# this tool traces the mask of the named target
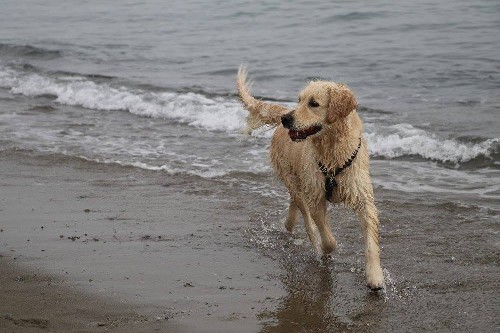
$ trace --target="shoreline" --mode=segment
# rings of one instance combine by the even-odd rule
[[[493,331],[498,324],[499,257],[495,234],[498,230],[498,216],[487,214],[479,208],[470,208],[401,197],[395,192],[376,191],[381,224],[382,263],[386,278],[386,293],[370,293],[365,286],[362,245],[357,220],[351,211],[337,207],[330,209],[331,225],[339,245],[336,253],[325,261],[314,254],[301,226],[293,236],[283,231],[280,222],[284,215],[285,200],[260,196],[233,185],[196,177],[176,176],[136,168],[102,164],[59,155],[33,155],[25,151],[2,151],[0,155],[0,248],[1,292],[5,299],[0,306],[0,328],[9,331],[92,331],[147,332],[156,330],[172,332],[245,332],[284,333],[292,331],[314,331],[393,332],[405,326],[410,331]]]

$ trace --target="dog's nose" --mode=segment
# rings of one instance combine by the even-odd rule
[[[289,129],[293,127],[293,121],[294,123],[293,115],[293,111],[282,116],[281,119],[282,124],[284,127]]]

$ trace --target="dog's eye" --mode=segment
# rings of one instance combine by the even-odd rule
[[[321,106],[313,99],[311,99],[308,104],[309,107],[315,108]]]

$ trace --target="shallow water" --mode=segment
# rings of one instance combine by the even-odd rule
[[[116,5],[92,1],[63,4],[53,1],[3,1],[0,20],[0,150],[8,157],[20,150],[34,158],[49,158],[62,161],[69,157],[107,167],[128,166],[132,172],[159,172],[166,177],[199,180],[199,186],[191,189],[193,195],[251,203],[250,222],[236,227],[239,243],[222,246],[240,248],[240,242],[268,259],[278,272],[269,278],[282,286],[285,296],[268,311],[257,316],[265,331],[300,330],[302,324],[321,330],[378,327],[378,331],[396,330],[412,311],[411,330],[432,329],[434,323],[441,330],[464,330],[490,326],[499,307],[494,300],[499,253],[500,169],[499,105],[500,91],[500,61],[497,54],[500,5],[493,1],[448,1],[421,3],[402,1],[397,4],[364,2],[279,2],[263,4],[223,1],[201,3],[194,1],[123,1]],[[241,62],[248,64],[255,94],[293,107],[297,93],[309,79],[319,77],[347,83],[356,93],[372,158],[371,171],[382,224],[383,259],[388,287],[383,299],[367,293],[363,286],[363,267],[357,223],[348,211],[336,208],[332,211],[332,225],[340,245],[332,262],[316,259],[302,233],[292,236],[283,233],[279,222],[285,213],[287,194],[282,185],[274,181],[267,157],[267,149],[272,131],[261,131],[251,138],[240,135],[246,114],[235,97],[235,72]],[[386,320],[377,319],[378,308],[384,308]],[[466,310],[448,306],[470,302]],[[464,327],[455,327],[465,315]],[[310,309],[319,309],[313,316]]]

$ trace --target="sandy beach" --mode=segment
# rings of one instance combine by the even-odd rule
[[[1,287],[0,326],[17,332],[32,327],[64,332],[70,328],[77,331],[118,329],[130,331],[184,327],[181,331],[202,332],[233,331],[237,328],[254,327],[257,321],[255,314],[266,309],[266,298],[280,295],[267,275],[266,260],[255,257],[244,248],[236,248],[231,239],[235,225],[248,222],[249,214],[239,214],[245,208],[229,201],[196,197],[197,184],[156,172],[148,172],[117,166],[105,166],[69,158],[62,162],[48,158],[34,159],[21,152],[2,154],[0,247],[2,271]]]
[[[73,158],[34,157],[23,151],[1,152],[0,206],[2,217],[0,224],[1,279],[0,326],[4,331],[109,331],[132,332],[157,330],[171,332],[287,332],[298,331],[323,332],[331,330],[365,332],[398,331],[399,325],[405,325],[409,331],[427,330],[446,331],[493,331],[498,324],[498,256],[488,244],[478,248],[477,241],[485,231],[478,229],[470,215],[470,210],[436,206],[423,211],[418,203],[397,205],[388,193],[379,200],[382,219],[383,258],[387,287],[386,293],[370,293],[364,285],[361,241],[354,218],[348,211],[336,210],[334,230],[341,241],[338,253],[326,260],[314,256],[302,231],[292,237],[279,229],[279,221],[284,212],[277,203],[252,197],[265,211],[258,211],[242,197],[234,197],[229,190],[218,190],[201,178],[188,180],[163,173],[113,165],[103,165]],[[425,232],[430,220],[441,223],[448,236],[439,233],[429,234]],[[409,231],[396,222],[409,216],[422,222]],[[445,226],[453,217],[461,229],[451,230]],[[473,243],[477,251],[468,251]]]
[[[144,332],[155,331],[182,332],[183,330],[174,324],[170,324],[164,320],[154,320],[144,315],[140,315],[130,306],[126,304],[107,300],[97,295],[87,294],[77,290],[66,282],[62,276],[52,276],[39,269],[28,269],[5,257],[1,257],[0,262],[1,272],[0,279],[0,291],[2,295],[2,301],[0,305],[0,327],[3,332],[38,332],[42,331],[55,332],[84,332],[88,331],[99,332],[114,330],[125,332]]]

